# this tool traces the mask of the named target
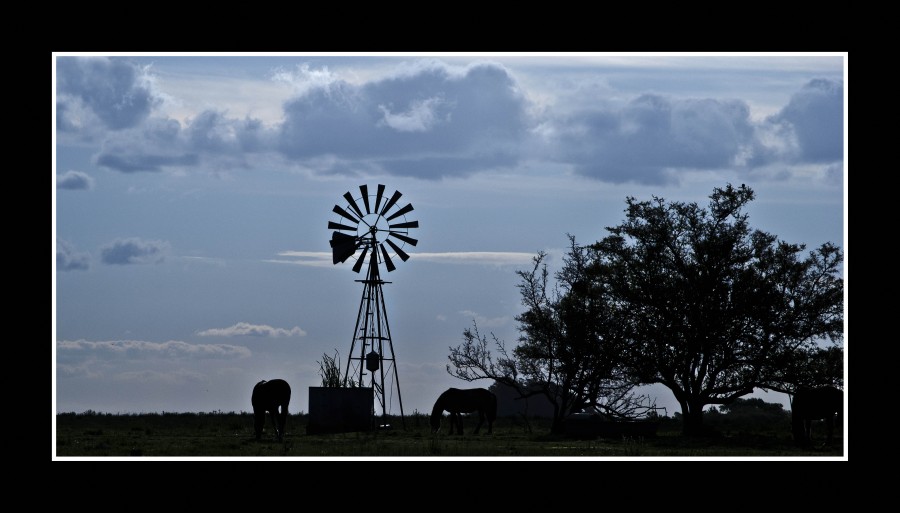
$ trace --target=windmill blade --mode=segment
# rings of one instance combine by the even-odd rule
[[[393,272],[396,268],[389,256],[388,253],[383,244],[379,245],[380,246],[385,264],[389,272]]]
[[[349,206],[360,218],[364,217],[364,216],[349,191],[342,196],[348,201]]]
[[[399,191],[395,191],[395,192],[388,202],[385,205],[379,213],[380,215],[384,215],[399,199],[403,195]]]
[[[417,246],[417,239],[415,239],[399,233],[391,231],[388,235],[394,237],[413,246]]]
[[[413,222],[408,222],[396,224],[389,225],[390,230],[391,229],[408,228],[418,228],[419,226],[418,221],[411,221]]]
[[[391,240],[386,238],[386,241],[400,258],[404,261],[406,261],[409,259],[409,255],[406,253]]]
[[[410,203],[396,212],[390,216],[385,219],[389,221],[407,213],[413,210],[413,207],[411,203]]]
[[[379,184],[377,188],[377,192],[375,206],[375,212],[379,212],[379,207],[381,202],[385,187],[383,184]]]
[[[342,263],[355,253],[357,248],[357,238],[349,235],[334,231],[330,243],[332,248],[333,258],[333,264]]]
[[[329,221],[328,225],[328,229],[337,230],[341,230],[356,231],[357,229],[356,227],[352,227],[350,226]]]
[[[355,222],[353,223],[359,224],[359,220],[338,205],[334,205],[333,212],[334,212],[349,220]]]
[[[367,185],[361,185],[359,188],[361,192],[365,207],[366,211],[366,215],[371,213],[370,208],[368,194],[367,189]]]
[[[362,254],[354,265],[352,269],[354,272],[359,273],[369,250],[367,245],[364,249]]]

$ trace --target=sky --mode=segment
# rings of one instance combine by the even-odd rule
[[[747,184],[757,195],[748,208],[751,225],[810,248],[833,241],[847,250],[847,54],[53,54],[53,310],[52,357],[55,412],[249,412],[252,386],[262,379],[285,378],[292,386],[291,412],[308,412],[308,388],[322,385],[318,366],[325,355],[347,362],[362,291],[350,262],[332,265],[327,225],[347,191],[359,199],[359,185],[401,192],[420,227],[408,232],[419,244],[402,246],[411,258],[382,277],[404,413],[428,412],[443,389],[489,386],[489,381],[462,382],[447,373],[449,348],[463,343],[462,331],[474,325],[514,346],[519,335],[515,317],[523,311],[515,271],[528,269],[539,250],[549,254],[551,270],[559,266],[571,233],[580,244],[599,240],[624,219],[626,197],[706,203],[715,186]],[[681,410],[670,391],[659,385],[641,388],[671,415]],[[752,396],[790,406],[784,394],[758,391]],[[389,413],[400,414],[399,401],[392,395]]]

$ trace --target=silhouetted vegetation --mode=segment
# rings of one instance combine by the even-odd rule
[[[407,429],[315,435],[307,435],[308,414],[290,414],[284,439],[279,443],[268,425],[261,442],[255,439],[253,414],[245,412],[177,413],[118,415],[93,412],[60,414],[56,416],[56,457],[413,457],[454,457],[477,456],[522,457],[591,457],[696,456],[707,457],[738,456],[781,457],[842,455],[841,430],[835,445],[825,448],[795,448],[790,432],[790,414],[773,405],[750,398],[744,405],[741,399],[730,409],[708,412],[708,426],[720,430],[720,436],[697,440],[680,436],[681,417],[659,417],[660,427],[655,438],[625,437],[578,440],[550,433],[550,418],[513,416],[497,418],[491,435],[471,433],[477,419],[467,415],[465,436],[432,435],[428,415],[417,412],[406,419]],[[817,422],[813,434],[819,441],[825,435]],[[390,425],[401,426],[399,419],[391,419]]]
[[[342,372],[340,368],[340,360],[336,350],[335,355],[333,358],[324,352],[322,361],[316,361],[319,365],[319,373],[322,380],[322,387],[352,387],[356,386],[356,382],[348,376],[342,377]]]
[[[744,208],[755,196],[748,186],[714,188],[707,209],[695,203],[669,202],[655,196],[650,202],[627,198],[626,221],[608,229],[610,235],[590,246],[580,246],[571,235],[569,249],[552,288],[543,253],[536,255],[531,271],[518,271],[525,312],[517,317],[521,334],[518,345],[510,351],[492,334],[496,361],[476,325],[463,331],[464,344],[450,349],[448,373],[465,380],[490,379],[515,387],[522,397],[542,393],[554,407],[554,432],[559,432],[566,415],[588,407],[615,417],[632,417],[653,410],[653,403],[632,393],[634,385],[659,383],[670,389],[681,406],[684,434],[707,434],[702,415],[707,405],[728,405],[757,388],[791,393],[801,386],[842,383],[843,353],[839,345],[843,334],[843,282],[839,272],[843,257],[840,248],[827,242],[804,257],[805,245],[782,242],[774,235],[750,228]]]

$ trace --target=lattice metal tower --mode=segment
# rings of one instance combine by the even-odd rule
[[[366,184],[359,187],[361,196],[355,199],[348,190],[343,196],[347,201],[346,206],[335,205],[332,211],[340,217],[328,223],[328,228],[334,230],[330,241],[334,264],[343,263],[351,257],[357,258],[352,271],[359,273],[368,258],[366,278],[357,282],[363,283],[363,290],[344,377],[360,386],[371,386],[374,390],[375,398],[383,417],[389,413],[393,391],[396,390],[401,416],[405,428],[405,422],[396,361],[384,299],[382,285],[389,283],[380,278],[379,266],[383,264],[390,273],[396,269],[388,249],[405,261],[410,257],[403,249],[406,245],[415,246],[418,241],[409,236],[409,229],[418,227],[418,221],[408,221],[405,216],[413,210],[411,203],[401,208],[397,203],[402,195],[398,190],[385,202],[384,185],[378,184],[376,194],[370,196]],[[354,257],[361,248],[362,254]]]

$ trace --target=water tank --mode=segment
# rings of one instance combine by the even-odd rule
[[[373,351],[366,355],[366,369],[373,372],[379,369],[380,356],[377,352]]]

